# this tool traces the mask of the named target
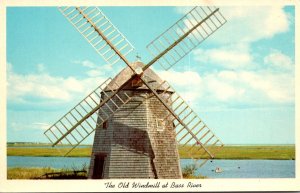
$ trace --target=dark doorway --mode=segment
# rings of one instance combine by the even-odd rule
[[[102,153],[99,153],[95,155],[94,162],[93,174],[92,178],[95,179],[102,179],[103,177],[103,171],[105,162],[106,154]]]

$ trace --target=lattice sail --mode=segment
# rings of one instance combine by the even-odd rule
[[[178,142],[179,148],[183,148],[188,155],[197,160],[201,158],[201,162],[199,166],[200,167],[209,159],[214,157],[217,152],[223,147],[223,143],[219,139],[208,127],[199,117],[189,106],[175,90],[171,87],[167,81],[163,81],[158,87],[154,88],[155,92],[159,93],[159,94],[164,101],[166,103],[170,106],[177,117],[175,117],[170,113],[162,120],[167,121],[172,121],[175,125],[176,133],[176,137]],[[166,92],[172,92],[172,95],[165,95],[169,97],[164,96]],[[183,124],[179,123],[182,122]]]
[[[49,140],[52,144],[52,146],[59,144],[67,144],[71,146],[71,148],[66,155],[79,145],[84,140],[107,120],[125,104],[132,98],[125,93],[121,95],[117,95],[118,90],[112,90],[111,87],[115,88],[119,88],[119,85],[114,85],[110,84],[112,78],[109,78],[103,83],[94,90],[86,97],[67,113],[48,129],[44,133]]]
[[[73,26],[77,29],[92,46],[96,51],[97,53],[101,55],[106,62],[112,65],[119,61],[121,56],[125,57],[135,49],[132,45],[124,36],[110,21],[99,8],[95,7],[59,7],[60,12],[66,17]],[[113,46],[116,50],[112,49]]]
[[[147,48],[154,58],[153,63],[158,61],[164,69],[168,70],[182,58],[198,45],[206,39],[218,29],[226,23],[226,20],[219,10],[219,8],[207,6],[205,7],[195,7],[178,21],[168,29],[147,45]]]

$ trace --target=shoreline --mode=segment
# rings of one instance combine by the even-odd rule
[[[295,161],[295,159],[294,158],[290,159],[283,159],[277,158],[279,159],[273,158],[216,158],[212,159],[209,160],[271,160],[276,161],[276,160],[280,161],[285,160]],[[20,155],[7,155],[7,157],[13,156],[18,157],[65,157],[63,156],[41,156],[35,155],[37,156]],[[90,158],[90,156],[68,156],[65,158]],[[185,157],[180,157],[180,159],[191,159],[193,158]]]
[[[219,160],[217,159],[232,160],[295,160],[295,146],[286,145],[286,146],[279,145],[277,146],[272,146],[266,145],[268,146],[224,146],[222,150],[218,153],[214,159]],[[43,147],[35,146],[8,146],[7,149],[7,156],[21,156],[44,157],[63,157],[65,151],[66,153],[69,148],[62,147],[58,148],[53,148],[42,146]],[[90,147],[82,147],[73,150],[71,154],[66,157],[90,157],[92,148]],[[192,157],[184,150],[189,147],[179,148],[180,159],[189,159]],[[199,155],[193,155],[194,158],[200,158],[204,159],[206,158]]]

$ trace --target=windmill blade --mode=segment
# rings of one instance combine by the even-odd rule
[[[219,10],[219,8],[207,6],[205,7],[195,7],[173,25],[160,35],[149,44],[147,46],[148,50],[154,58],[154,59],[147,64],[149,66],[158,61],[165,70],[169,69],[174,65],[182,58],[211,35],[218,29],[226,23],[226,20]]]
[[[180,148],[184,148],[187,153],[193,156],[197,159],[202,158],[206,159],[201,163],[199,167],[206,163],[208,159],[214,158],[216,153],[223,147],[223,143],[219,139],[208,127],[189,106],[175,90],[171,87],[167,81],[163,81],[161,84],[154,88],[152,88],[146,81],[146,84],[153,93],[162,103],[167,109],[170,113],[165,117],[164,117],[163,121],[170,121],[175,124],[176,134],[177,140]],[[171,95],[166,93],[174,93]]]
[[[96,7],[59,7],[60,12],[65,16],[68,20],[91,45],[95,49],[97,53],[101,55],[104,60],[108,63],[112,65],[116,63],[121,59],[124,60],[126,56],[134,50],[134,48],[128,40],[124,36],[110,21],[104,14],[101,10]]]
[[[94,90],[54,124],[48,129],[44,133],[51,143],[53,147],[58,144],[67,144],[71,146],[71,149],[65,154],[67,155],[91,134],[115,113],[125,104],[132,98],[125,93],[123,94],[117,94],[122,88],[122,86],[116,85],[116,83],[108,85],[112,79],[110,78],[103,83]],[[114,90],[111,88],[118,88],[120,89]]]

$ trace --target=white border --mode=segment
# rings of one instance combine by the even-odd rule
[[[190,0],[185,2],[181,0],[164,1],[154,1],[128,0],[125,2],[120,0],[100,1],[85,0],[75,1],[63,1],[43,0],[44,1],[31,0],[26,1],[15,0],[0,2],[0,8],[1,28],[0,35],[1,49],[0,81],[1,95],[0,106],[1,110],[0,119],[0,126],[1,130],[0,137],[0,186],[0,192],[54,192],[59,191],[74,192],[85,191],[83,192],[96,191],[104,191],[108,192],[119,191],[126,192],[139,191],[143,191],[142,189],[118,188],[109,189],[105,188],[104,183],[111,181],[116,184],[123,182],[148,182],[153,183],[157,180],[105,180],[100,181],[94,180],[42,180],[38,181],[34,180],[6,180],[6,100],[6,48],[6,21],[6,6],[58,6],[70,4],[75,5],[119,6],[123,5],[132,6],[173,6],[208,5],[212,4],[217,6],[224,5],[237,5],[242,6],[255,5],[259,6],[266,5],[295,5],[295,30],[300,29],[299,19],[299,1],[285,0],[276,1],[270,0],[259,1],[247,0],[242,1],[220,0],[216,1],[206,0]],[[299,120],[296,119],[299,117],[299,107],[297,97],[299,97],[299,70],[299,48],[298,44],[299,38],[295,32],[295,50],[296,55],[295,60],[296,84],[295,88],[296,98],[295,108],[296,152],[296,178],[284,179],[212,179],[190,180],[186,179],[178,180],[159,180],[161,184],[168,182],[169,184],[173,182],[187,184],[188,182],[201,183],[203,187],[193,189],[187,188],[173,189],[175,188],[157,189],[146,189],[146,191],[234,191],[295,191],[300,190],[299,158],[300,154],[298,150],[299,144],[298,139],[299,133]]]

